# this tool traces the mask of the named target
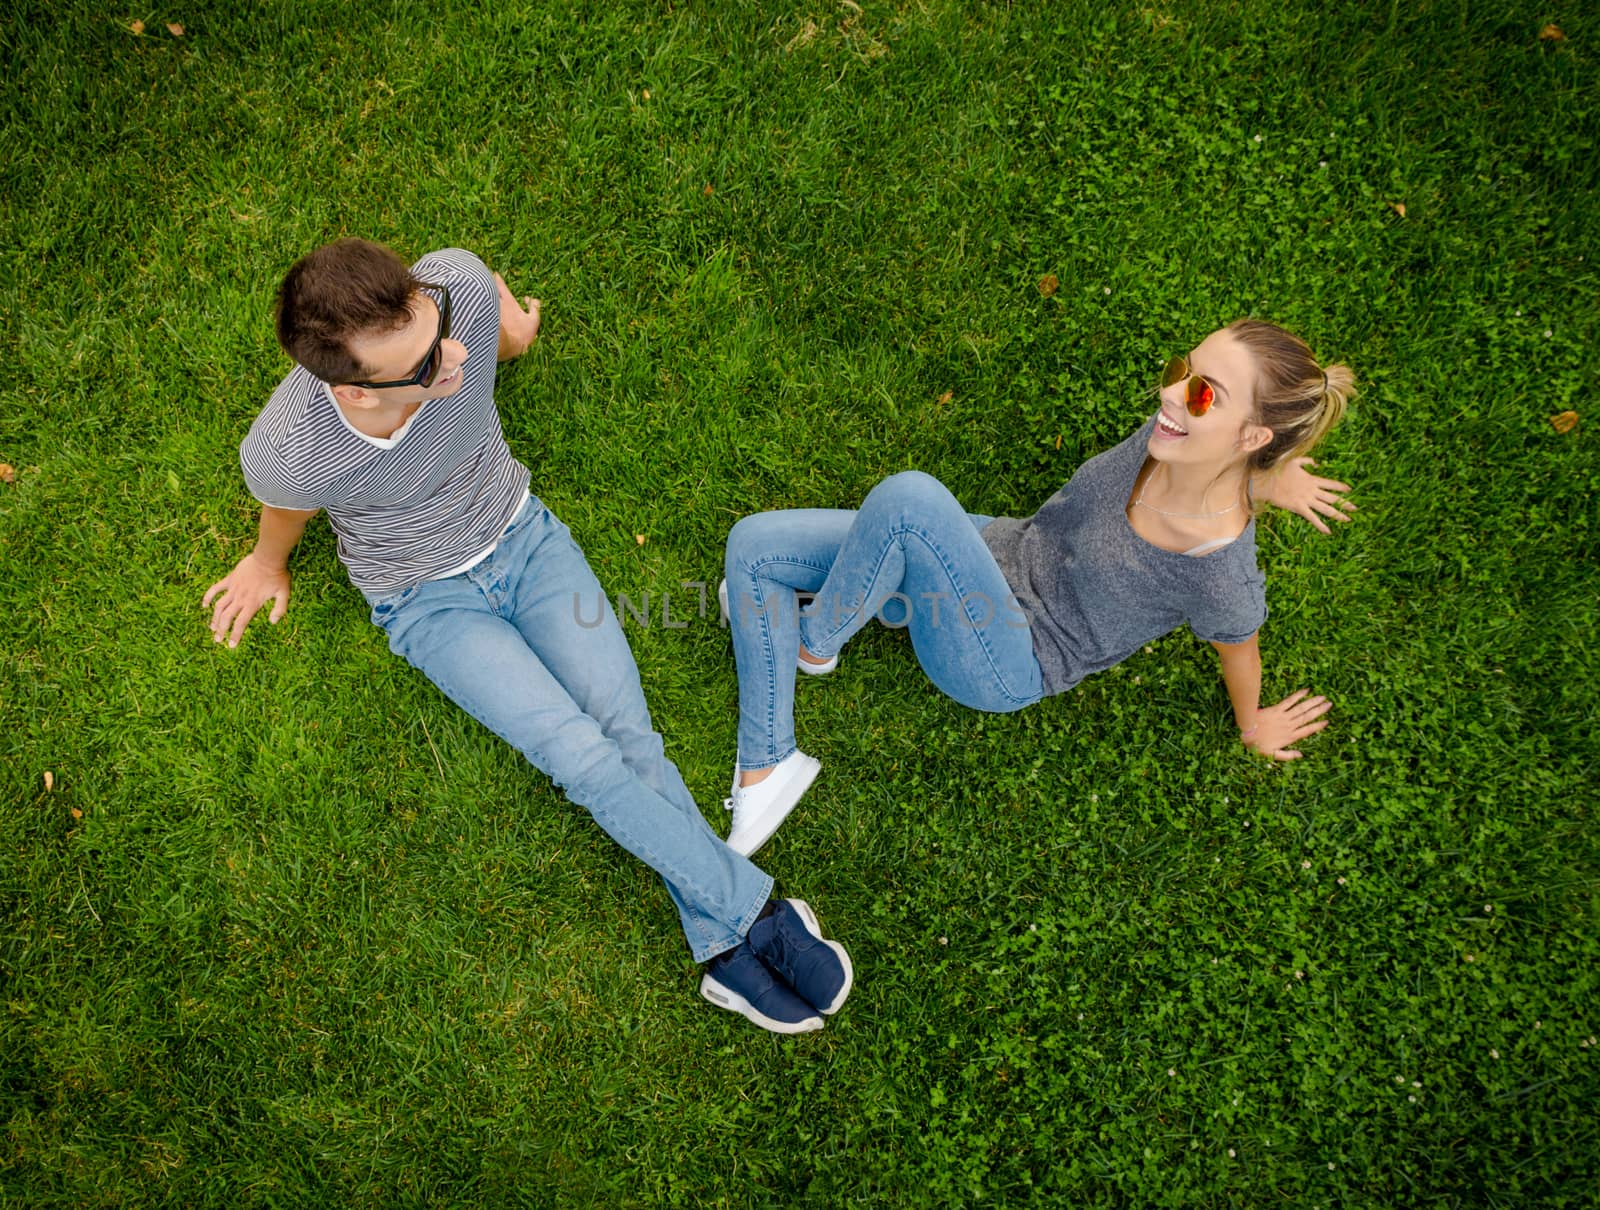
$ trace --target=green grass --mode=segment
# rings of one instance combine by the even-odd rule
[[[1600,83],[1592,12],[1450,2],[1161,4],[553,5],[495,5],[15,6],[1,22],[0,458],[20,471],[0,497],[0,1202],[48,1205],[536,1205],[1589,1206],[1600,1204],[1600,896],[1595,683]],[[928,689],[899,634],[865,633],[832,678],[800,687],[800,738],[826,772],[761,862],[852,948],[858,989],[822,1034],[780,1041],[706,1005],[660,885],[515,756],[388,653],[317,521],[297,556],[290,614],[230,652],[212,647],[198,599],[254,539],[236,444],[287,363],[271,341],[270,294],[293,258],[340,233],[385,240],[406,254],[463,244],[546,303],[545,334],[499,388],[507,436],[614,594],[716,579],[727,526],[759,508],[855,503],[882,475],[911,465],[940,475],[974,511],[1024,515],[1137,421],[1161,359],[1243,312],[1279,319],[1358,371],[1365,391],[1323,463],[1357,484],[1360,517],[1329,540],[1284,517],[1263,524],[1268,696],[1308,684],[1335,700],[1334,724],[1295,766],[1268,767],[1239,753],[1211,653],[1185,633],[1019,716],[971,714]],[[734,746],[735,677],[725,633],[705,622],[631,632],[648,700],[691,787],[717,818]],[[1560,436],[1546,418],[1571,407],[1583,420]]]

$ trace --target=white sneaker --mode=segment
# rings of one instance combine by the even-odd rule
[[[820,772],[820,761],[797,750],[774,767],[769,776],[759,783],[745,787],[739,786],[737,768],[731,795],[723,804],[732,814],[732,824],[726,842],[731,849],[747,857],[755,853],[773,834],[796,805]]]
[[[838,654],[823,663],[811,663],[799,657],[797,652],[796,663],[801,672],[814,676],[824,676],[838,668]],[[726,578],[719,582],[717,593],[722,620],[731,622]]]
[[[821,664],[807,662],[804,658],[797,656],[797,667],[803,673],[813,676],[823,676],[829,674],[837,668],[839,658],[837,654]]]

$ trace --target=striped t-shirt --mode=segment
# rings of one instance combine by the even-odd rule
[[[458,569],[492,546],[527,496],[530,473],[507,448],[493,399],[499,331],[499,302],[492,274],[478,257],[457,248],[424,255],[411,269],[419,281],[447,286],[452,298],[451,335],[468,347],[461,387],[451,396],[426,401],[389,439],[360,434],[345,418],[325,384],[297,365],[278,386],[240,447],[241,466],[250,491],[263,504],[295,510],[324,509],[337,537],[338,554],[355,586],[368,596],[393,592]]]

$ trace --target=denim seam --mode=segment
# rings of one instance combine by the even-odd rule
[[[684,902],[679,913],[680,925],[684,924],[685,916],[692,924],[696,935],[691,938],[685,925],[685,934],[690,946],[692,958],[697,962],[705,961],[697,956],[713,948],[718,943],[713,940],[705,917],[694,905]]]
[[[762,570],[774,564],[806,568],[826,574],[827,568],[816,562],[784,556],[773,556],[748,564],[759,598],[756,602],[761,631],[761,640],[765,648],[769,666],[777,674],[782,665],[778,658],[773,644],[770,621],[762,585]],[[741,754],[736,753],[736,764],[740,771],[756,771],[776,766],[792,754],[797,748],[778,756],[767,756],[757,763],[747,763]],[[765,733],[771,738],[775,733],[776,688],[769,678],[767,686]],[[736,609],[742,610],[742,601],[735,601],[730,587],[730,614]],[[773,749],[769,739],[769,752]]]
[[[701,957],[698,952],[693,955],[696,962],[707,962],[720,954],[736,948],[744,942],[750,929],[773,894],[775,887],[775,881],[772,876],[763,872],[764,888],[737,924],[735,938],[725,944],[713,943],[710,952]]]
[[[766,654],[768,668],[774,670],[774,676],[778,667],[774,652],[774,647],[770,623],[764,599],[765,595],[760,576],[756,574],[753,578],[755,594],[758,598],[761,640]],[[769,753],[772,748],[771,738],[775,732],[775,714],[777,690],[773,677],[769,676],[766,686],[767,692],[765,703],[766,716],[764,730],[769,739]]]

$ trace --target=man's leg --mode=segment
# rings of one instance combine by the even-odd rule
[[[515,531],[487,562],[504,570],[514,606],[507,618],[577,704],[617,745],[626,764],[650,787],[692,819],[704,820],[676,765],[665,754],[663,739],[654,728],[631,649],[604,592],[565,524],[547,512],[549,530]]]
[[[621,747],[581,706],[506,616],[516,614],[507,567],[517,561],[516,537],[550,536],[553,518],[534,504],[529,524],[469,574],[422,585],[388,610],[380,601],[373,617],[389,634],[391,648],[425,673],[447,695],[548,774],[618,842],[662,876],[677,906],[695,961],[703,961],[738,945],[771,895],[772,879],[718,840],[694,806],[674,801],[646,782],[624,759]],[[563,607],[572,619],[570,593]]]

